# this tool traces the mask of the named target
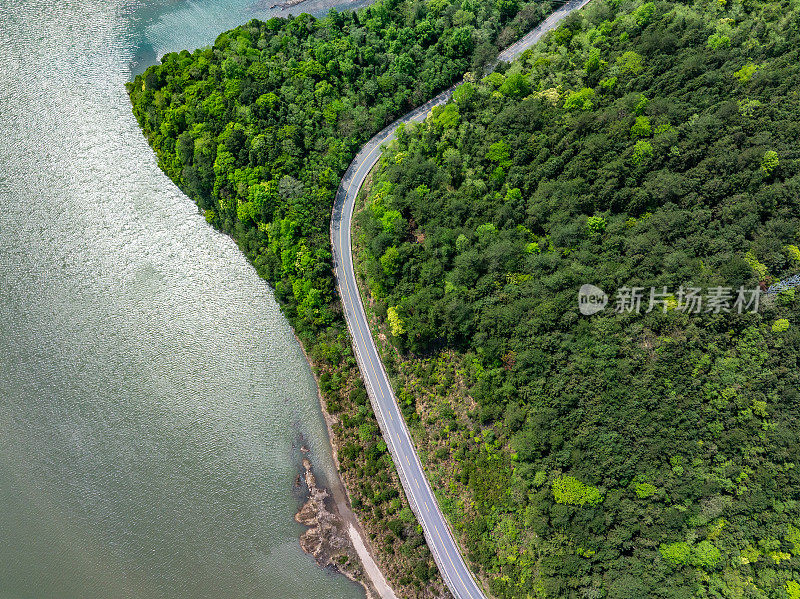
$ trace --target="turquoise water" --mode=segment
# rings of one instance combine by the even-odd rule
[[[157,2],[139,3],[131,13],[131,32],[135,47],[132,65],[134,74],[138,74],[167,52],[198,48],[211,44],[219,33],[240,25],[252,18],[266,19],[275,16],[283,16],[305,12],[321,16],[331,9],[344,10],[356,8],[371,3],[366,0],[343,2],[339,0],[306,0],[296,6],[285,9],[268,9],[279,0],[161,0]]]
[[[106,0],[0,0],[0,297],[0,598],[13,598],[363,598],[363,591],[341,576],[321,570],[299,548],[300,527],[292,520],[300,501],[291,488],[300,468],[299,444],[308,444],[319,475],[331,476],[333,466],[311,374],[268,286],[257,277],[232,241],[209,228],[194,206],[160,171],[130,111],[124,87],[131,74],[167,51],[207,45],[224,29],[270,13],[233,0],[137,2]]]

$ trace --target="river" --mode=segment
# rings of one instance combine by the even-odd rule
[[[143,2],[116,0],[0,0],[0,333],[0,598],[178,598],[363,599],[363,590],[343,577],[320,569],[299,548],[300,527],[292,520],[300,501],[292,487],[300,468],[299,444],[306,443],[320,479],[333,474],[333,464],[311,372],[267,285],[259,279],[231,240],[209,228],[192,203],[161,172],[132,115],[123,84],[163,52],[207,45],[223,30],[271,12],[247,0],[211,0]],[[322,1],[293,8],[317,13],[327,8]]]

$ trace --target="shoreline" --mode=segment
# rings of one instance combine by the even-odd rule
[[[328,440],[331,450],[331,455],[335,470],[334,480],[327,480],[327,489],[330,493],[335,513],[346,526],[352,547],[359,557],[363,570],[363,580],[344,569],[336,567],[342,574],[361,585],[365,589],[367,598],[394,599],[398,597],[378,563],[378,556],[367,536],[363,526],[351,507],[351,497],[342,477],[338,454],[339,450],[332,427],[338,420],[328,412],[319,384],[319,379],[315,369],[316,365],[307,352],[302,341],[292,327],[292,333],[298,344],[308,365],[315,382],[316,392],[319,405],[326,427]]]

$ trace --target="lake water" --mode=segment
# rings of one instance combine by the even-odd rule
[[[0,437],[0,598],[15,598],[364,598],[363,590],[343,577],[320,569],[299,548],[300,527],[292,520],[299,502],[291,487],[300,468],[299,444],[307,443],[320,478],[332,475],[332,463],[313,378],[268,286],[258,278],[232,241],[209,228],[192,203],[162,174],[131,113],[123,83],[166,51],[208,45],[222,30],[270,13],[246,0],[213,0],[142,2],[103,0],[0,0]],[[316,13],[327,8],[321,1],[302,8]]]

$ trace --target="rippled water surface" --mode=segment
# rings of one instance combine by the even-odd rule
[[[292,483],[299,470],[298,442],[304,437],[320,474],[331,473],[332,464],[311,375],[267,285],[259,279],[232,242],[209,228],[193,206],[160,171],[131,114],[124,86],[132,72],[166,51],[206,45],[222,30],[268,12],[242,0],[142,3],[106,0],[0,0],[0,429],[0,598],[45,598],[360,598],[364,592],[342,577],[320,570],[299,548]],[[324,10],[322,2],[305,10]]]

